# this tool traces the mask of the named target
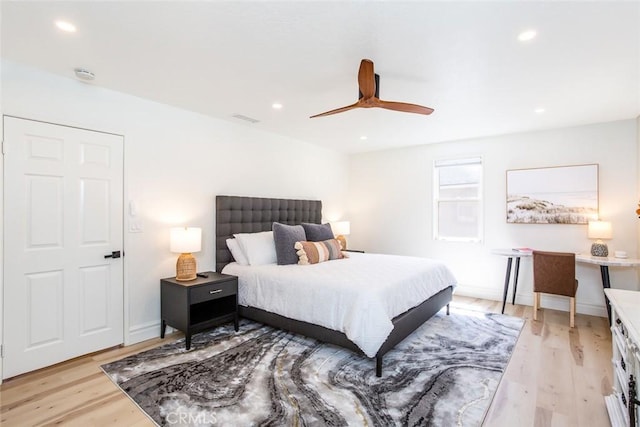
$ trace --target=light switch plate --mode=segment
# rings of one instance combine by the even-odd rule
[[[143,232],[143,228],[142,223],[140,220],[132,220],[130,221],[129,222],[129,232],[132,233],[139,233]]]

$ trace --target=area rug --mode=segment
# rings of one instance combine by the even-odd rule
[[[384,357],[382,378],[375,377],[375,361],[347,350],[246,320],[241,321],[239,332],[234,332],[232,324],[193,336],[191,349],[186,351],[183,339],[101,366],[105,373],[157,424],[163,426],[414,426],[480,426],[523,326],[523,319],[497,314],[473,312],[454,308],[449,316],[440,311]]]

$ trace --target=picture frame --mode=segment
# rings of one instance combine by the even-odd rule
[[[599,175],[598,164],[579,165],[507,170],[506,174],[507,198],[506,204],[507,210],[506,215],[507,223],[522,224],[586,224],[591,220],[598,219],[599,199]]]

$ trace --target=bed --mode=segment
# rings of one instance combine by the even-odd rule
[[[306,223],[320,224],[322,217],[322,202],[315,200],[300,200],[226,196],[216,196],[216,271],[240,276],[240,301],[239,312],[241,316],[256,321],[343,347],[368,357],[376,357],[376,374],[379,378],[382,374],[383,355],[446,305],[448,315],[455,279],[450,276],[446,285],[441,285],[420,303],[392,318],[388,333],[383,329],[387,326],[380,323],[382,338],[373,336],[372,341],[379,340],[370,346],[359,341],[348,338],[346,333],[333,329],[331,324],[326,325],[300,320],[260,307],[259,300],[243,298],[243,283],[248,283],[246,278],[259,271],[250,266],[237,266],[225,241],[238,233],[257,233],[271,230],[273,222],[291,225]],[[290,271],[293,275],[312,270],[314,275],[322,276],[324,266],[279,266],[262,266],[261,280],[265,281],[270,273],[272,279],[285,276],[285,272]],[[350,265],[360,265],[366,267],[369,258],[384,257],[385,262],[392,257],[388,256],[351,253],[347,263],[341,260],[326,262],[327,268],[332,264],[341,268],[351,268]],[[408,262],[409,257],[396,257],[398,261]],[[396,271],[407,270],[414,268],[403,266]],[[380,258],[372,264],[382,262],[384,258]],[[388,276],[390,281],[393,276]]]

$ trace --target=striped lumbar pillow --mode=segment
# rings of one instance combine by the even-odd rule
[[[341,245],[335,238],[319,242],[299,241],[295,243],[294,247],[297,251],[297,254],[299,258],[298,264],[303,265],[314,264],[330,260],[339,259],[345,257],[341,251]]]

